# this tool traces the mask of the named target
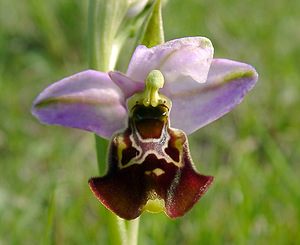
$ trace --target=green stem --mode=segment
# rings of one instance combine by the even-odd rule
[[[103,138],[102,138],[95,134],[95,140],[96,152],[98,168],[98,171],[100,175],[104,174],[106,171],[106,165],[107,165],[106,161],[106,157],[108,146],[109,141]]]
[[[88,19],[88,56],[89,68],[101,71],[106,71],[110,68],[110,69],[114,69],[114,67],[107,67],[111,63],[110,60],[114,58],[111,54],[111,50],[106,50],[108,47],[99,47],[99,41],[101,33],[100,34],[99,27],[98,18],[99,8],[104,6],[99,6],[101,1],[102,0],[89,0]],[[126,221],[109,212],[108,215],[109,228],[110,232],[111,240],[124,245],[137,245],[138,229],[139,219],[132,221]],[[105,172],[106,160],[106,154],[108,146],[108,141],[96,135],[95,136],[95,143],[97,156],[97,160],[99,173],[101,175]],[[101,54],[105,53],[107,57],[102,57],[101,61],[98,57],[100,49],[105,50],[107,51]],[[116,234],[116,226],[118,231]],[[102,46],[107,46],[103,44]]]
[[[138,238],[139,220],[141,219],[137,218],[135,219],[130,221],[126,221],[118,217],[118,221],[119,229],[122,240],[121,244],[124,245],[137,245],[138,243]]]
[[[128,225],[127,228],[127,241],[128,241],[127,245],[137,245],[138,243],[138,236],[139,222],[140,218],[136,218],[136,219],[131,221],[127,221]]]
[[[125,221],[121,218],[117,216],[116,219],[117,217],[117,221],[119,232],[120,232],[121,242],[120,244],[125,245],[129,244],[128,243],[128,241],[127,234]]]
[[[88,58],[89,68],[97,70],[104,70],[104,68],[102,63],[104,63],[99,61],[98,56],[98,38],[99,34],[98,31],[99,29],[97,23],[97,19],[99,4],[99,0],[90,0],[89,2],[88,13]],[[100,175],[104,173],[105,172],[106,160],[106,153],[108,145],[108,141],[105,139],[98,137],[100,136],[95,135],[95,140],[97,160],[99,173]]]

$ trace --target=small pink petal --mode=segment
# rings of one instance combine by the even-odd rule
[[[144,89],[145,85],[144,81],[134,81],[125,75],[120,72],[114,71],[109,72],[109,74],[110,78],[114,81],[114,83],[118,85],[124,94],[125,98],[127,98],[131,97],[134,93],[142,91]]]

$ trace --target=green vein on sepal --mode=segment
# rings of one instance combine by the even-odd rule
[[[241,70],[239,71],[233,72],[228,74],[224,76],[222,80],[224,81],[222,82],[230,82],[230,81],[239,79],[244,78],[252,77],[256,75],[256,72],[253,70]]]

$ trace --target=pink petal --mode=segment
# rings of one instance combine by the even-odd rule
[[[203,84],[198,84],[197,88],[193,87],[187,89],[181,92],[174,92],[163,89],[164,93],[172,100],[173,104],[171,112],[171,126],[181,129],[189,134],[219,118],[230,111],[241,102],[244,97],[254,86],[258,78],[258,75],[253,67],[244,63],[223,59],[214,59],[211,65],[208,77],[207,82]]]
[[[125,97],[126,98],[127,98],[131,97],[134,93],[139,92],[143,90],[145,86],[145,83],[140,81],[134,81],[123,74],[119,72],[115,71],[108,72],[110,77],[112,81],[113,80],[115,84],[117,84],[122,91]]]
[[[110,138],[113,133],[125,126],[127,118],[127,112],[125,104],[125,99],[123,94],[119,88],[109,77],[106,73],[90,70],[86,70],[61,80],[49,86],[38,96],[34,102],[32,110],[32,114],[39,119],[42,123],[49,124],[54,124],[69,127],[78,128],[94,132],[99,135],[106,138]]]

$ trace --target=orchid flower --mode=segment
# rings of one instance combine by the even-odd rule
[[[133,219],[137,217],[145,210],[152,212],[163,211],[171,218],[179,217],[186,213],[206,191],[213,181],[213,177],[203,175],[197,172],[190,155],[187,136],[224,115],[240,103],[247,92],[253,88],[258,76],[254,68],[247,64],[225,59],[213,59],[213,46],[206,37],[189,37],[175,40],[150,48],[141,45],[136,48],[130,62],[126,74],[117,71],[103,72],[92,70],[86,70],[61,80],[47,87],[34,101],[32,112],[42,123],[59,125],[91,131],[104,138],[111,139],[108,154],[108,171],[105,176],[92,178],[88,181],[91,189],[102,204],[122,218]]]

